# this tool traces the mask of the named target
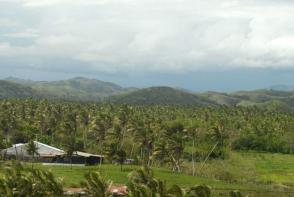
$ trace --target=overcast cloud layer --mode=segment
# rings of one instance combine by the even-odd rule
[[[294,69],[294,1],[290,0],[150,0],[0,0],[0,71],[9,73],[24,70],[25,72],[36,71],[45,72],[70,73],[76,76],[80,73],[112,75],[134,75],[138,73],[161,73],[182,74],[201,71],[210,71],[254,68],[259,69]]]

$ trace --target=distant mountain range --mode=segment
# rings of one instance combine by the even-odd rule
[[[286,85],[273,85],[275,86],[271,86],[269,89],[273,90],[282,91],[294,91],[294,86]]]
[[[235,106],[256,106],[260,107],[286,110],[290,110],[294,109],[294,91],[290,88],[284,89],[284,86],[277,86],[266,89],[250,91],[242,91],[231,93],[210,92],[200,93],[193,93],[183,89],[168,87],[153,87],[140,89],[138,88],[124,88],[116,84],[93,79],[78,77],[71,79],[51,82],[43,81],[35,81],[12,78],[8,78],[4,80],[0,80],[0,98],[24,98],[28,97],[66,100],[85,101],[104,101],[116,103],[137,104],[164,104],[185,105],[208,106],[216,106],[220,105]]]
[[[139,104],[165,104],[188,105],[209,106],[213,106],[217,105],[217,103],[206,98],[200,95],[195,94],[179,89],[177,89],[169,87],[149,87],[151,88],[146,88],[115,96],[110,97],[109,100],[112,102],[116,103]]]
[[[20,84],[15,83],[2,80],[0,80],[0,98],[24,98],[37,95],[36,94],[36,92],[31,88],[27,86],[24,86]]]
[[[10,83],[15,85],[18,84],[31,88],[33,92],[32,92],[31,96],[33,97],[55,99],[73,100],[92,101],[99,101],[103,98],[108,97],[114,95],[125,93],[135,90],[135,88],[124,88],[120,86],[113,83],[107,82],[102,81],[94,79],[90,79],[79,77],[67,80],[55,81],[51,82],[43,81],[36,81],[26,80],[15,78],[9,78],[5,79],[6,83],[10,82]]]

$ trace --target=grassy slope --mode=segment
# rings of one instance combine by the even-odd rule
[[[248,158],[254,158],[256,162],[255,161],[256,167],[257,169],[260,174],[262,180],[269,183],[274,182],[274,183],[290,185],[294,186],[294,155],[289,155],[273,154],[265,153],[261,155],[258,155],[254,153],[247,153]]]
[[[91,171],[100,171],[102,175],[111,180],[115,183],[119,184],[123,184],[127,183],[128,179],[128,174],[134,169],[138,168],[138,166],[124,166],[123,171],[120,171],[120,167],[118,166],[107,164],[103,164],[101,167],[97,166],[78,167],[74,166],[71,170],[69,166],[47,166],[37,165],[37,168],[42,169],[48,169],[52,171],[56,176],[64,180],[65,187],[79,187],[79,183],[83,180],[85,173]],[[195,177],[181,173],[174,173],[166,169],[154,168],[155,177],[159,178],[163,180],[166,180],[169,185],[176,184],[184,187],[186,186],[190,186],[198,184],[206,184],[211,186],[214,188],[228,188],[247,189],[252,188],[259,189],[260,187],[255,186],[252,184],[237,184],[229,183],[222,181],[207,179],[208,178]]]
[[[230,106],[235,105],[240,102],[240,99],[237,98],[226,93],[215,92],[209,91],[211,92],[206,92],[199,95],[204,96],[202,97],[206,98],[221,105],[226,105]]]
[[[269,187],[275,189],[275,186],[280,185],[294,187],[294,156],[292,155],[275,154],[265,153],[247,153],[233,153],[233,159],[229,159],[228,161],[213,161],[207,164],[206,168],[213,168],[216,164],[223,170],[229,169],[235,176],[241,176],[237,178],[242,179],[243,173],[247,173],[251,177],[250,173],[255,174],[256,178],[254,180],[262,184],[257,185],[253,183],[246,183],[246,181],[243,183],[220,181],[210,177],[206,178],[189,176],[185,174],[174,173],[166,169],[154,168],[155,177],[165,180],[170,184],[177,184],[183,186],[189,186],[197,184],[207,184],[215,188],[253,189],[265,189],[264,183],[273,184]],[[92,170],[101,171],[102,174],[116,183],[127,183],[127,176],[132,170],[137,168],[137,166],[125,166],[123,172],[121,172],[119,166],[104,164],[99,169],[99,166],[79,167],[75,167],[71,170],[69,166],[44,166],[38,165],[38,168],[45,169],[51,169],[57,177],[63,177],[66,186],[78,186],[79,182],[83,179],[84,173]],[[244,166],[248,166],[248,169],[245,169]]]
[[[202,163],[197,161],[196,166],[196,171],[199,175],[207,177],[211,179],[218,179],[231,181],[236,182],[270,184],[273,186],[290,187],[294,189],[294,155],[280,154],[265,153],[247,152],[232,152],[229,159],[223,160],[212,160],[207,162],[206,164],[202,169]],[[185,165],[187,169],[191,168],[191,163],[186,163]]]
[[[294,104],[294,92],[292,91],[281,91],[271,90],[261,89],[263,90],[245,91],[241,91],[232,93],[208,92],[206,92],[199,95],[201,95],[206,98],[212,101],[222,105],[226,105],[233,106],[231,105],[246,106],[253,106],[253,105],[264,108],[275,109],[283,110],[284,111],[293,110]]]
[[[210,106],[214,106],[218,105],[214,102],[209,100],[204,97],[177,89],[176,89],[169,87],[153,87],[149,88],[146,88],[135,91],[125,94],[114,96],[110,98],[110,101],[117,103],[138,104],[162,104],[189,105]]]

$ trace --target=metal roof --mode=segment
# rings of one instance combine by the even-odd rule
[[[45,157],[47,157],[59,155],[64,155],[65,153],[63,150],[47,145],[37,141],[34,141],[35,144],[37,148],[38,156]],[[2,153],[8,155],[17,155],[23,157],[27,157],[31,156],[27,151],[27,145],[28,143],[24,144],[16,144],[9,148],[2,150]]]
[[[35,156],[46,157],[52,157],[57,156],[66,155],[66,152],[62,150],[52,146],[36,141],[34,141],[35,144],[37,148],[38,155]],[[29,143],[23,144],[19,143],[21,144],[14,144],[12,147],[2,150],[2,154],[15,156],[24,157],[28,157],[32,156],[27,152],[27,144]],[[73,155],[84,157],[98,157],[102,158],[104,157],[103,155],[99,155],[87,153],[79,151],[75,151],[74,150]]]
[[[105,157],[103,155],[99,155],[87,153],[79,151],[76,151],[72,154],[75,155],[76,155],[84,157]]]

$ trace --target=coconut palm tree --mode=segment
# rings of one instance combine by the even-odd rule
[[[26,150],[28,154],[32,157],[32,169],[34,166],[33,167],[35,160],[36,156],[38,156],[39,155],[38,150],[38,148],[36,144],[33,140],[30,140],[26,146]]]
[[[240,191],[231,191],[230,193],[230,197],[243,197],[243,196]]]
[[[129,192],[128,196],[133,197],[184,197],[185,193],[183,189],[176,185],[171,186],[173,187],[168,188],[166,182],[159,179],[154,178],[153,173],[153,171],[149,168],[146,166],[132,172],[129,176],[128,190]]]
[[[196,185],[198,186],[194,186],[187,189],[186,194],[187,197],[211,197],[212,195],[211,189],[208,186],[204,185]]]
[[[99,172],[90,172],[85,175],[85,179],[87,179],[83,182],[81,182],[81,186],[89,197],[107,197],[111,195],[108,189],[111,186],[112,182],[108,180],[106,180],[101,176]]]
[[[0,196],[11,197],[45,197],[58,196],[63,197],[63,190],[61,182],[55,179],[52,173],[48,171],[44,171],[33,169],[26,169],[18,163],[6,167],[3,175],[0,179]]]

